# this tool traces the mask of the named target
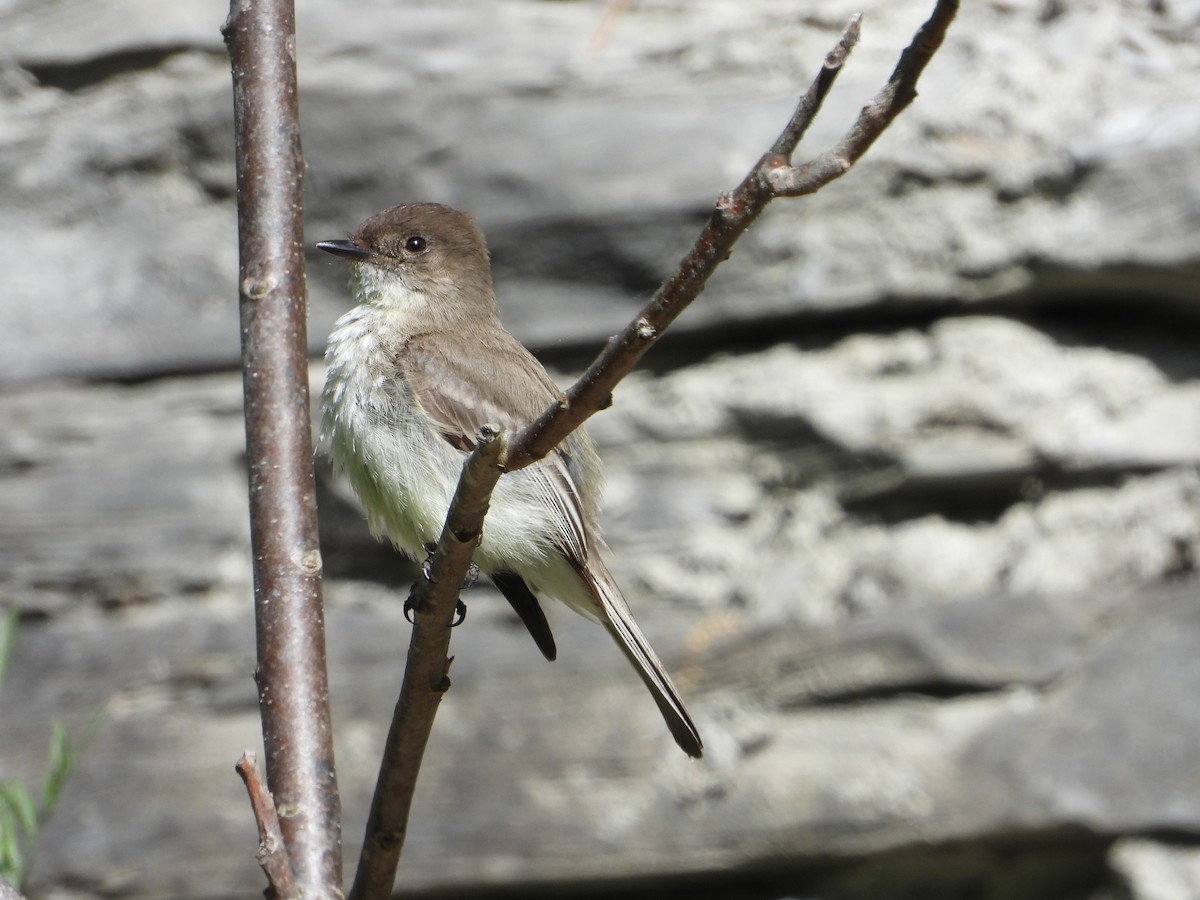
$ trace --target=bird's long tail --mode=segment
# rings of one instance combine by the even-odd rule
[[[634,619],[628,605],[612,577],[595,554],[587,567],[580,569],[579,573],[599,607],[599,617],[635,668],[650,692],[677,744],[691,757],[700,758],[703,753],[702,740],[679,694],[658,657]]]

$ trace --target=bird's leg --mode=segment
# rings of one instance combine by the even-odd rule
[[[437,545],[433,542],[425,542],[424,547],[427,554],[421,565],[423,576],[428,580],[432,581],[432,564]],[[405,601],[403,607],[403,612],[407,621],[414,623],[412,615],[417,608],[414,586]],[[461,589],[465,590],[475,584],[479,576],[479,566],[472,561],[469,567]],[[451,623],[451,627],[457,627],[465,620],[467,609],[461,598],[456,601],[455,620]]]
[[[417,607],[417,603],[415,599],[416,589],[416,585],[414,585],[405,600],[403,606],[403,614],[406,620],[411,624],[415,624],[415,620],[413,616],[414,611]]]
[[[422,572],[426,580],[432,581],[432,575],[431,573],[433,560],[437,545],[435,542],[426,542],[423,547],[427,555],[422,563]]]
[[[423,545],[427,555],[422,564],[422,571],[426,580],[432,580],[432,564],[437,545],[433,542],[428,542]],[[462,589],[464,590],[474,585],[478,579],[480,572],[478,565],[473,561],[469,565],[466,576],[462,585]]]
[[[471,587],[477,582],[480,572],[478,565],[474,561],[470,562],[461,590],[465,590]]]

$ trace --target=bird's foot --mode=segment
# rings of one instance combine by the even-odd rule
[[[405,600],[403,606],[403,613],[406,620],[411,624],[415,624],[414,614],[420,607],[415,597],[415,588]],[[451,627],[456,627],[461,624],[465,620],[467,612],[467,608],[461,599],[456,601],[455,614],[455,618],[451,623]]]
[[[423,547],[427,555],[421,564],[422,572],[426,580],[432,581],[432,565],[437,546],[436,542],[426,542]]]
[[[479,567],[473,560],[469,565],[462,586],[463,590],[470,588],[476,583],[479,577],[480,571]]]
[[[426,580],[432,581],[432,565],[437,546],[434,542],[428,542],[423,545],[427,555],[422,564],[422,572]],[[465,590],[477,582],[480,572],[478,565],[473,560],[469,566],[461,588]]]
[[[437,546],[435,542],[428,542],[423,545],[427,555],[421,566],[423,575],[427,581],[432,581],[432,565]],[[415,597],[416,591],[415,585],[405,600],[403,607],[403,613],[407,621],[415,624],[413,615],[418,608],[418,602]],[[470,588],[478,579],[479,575],[479,566],[472,561],[469,565],[462,589]],[[454,620],[450,627],[456,627],[464,621],[468,610],[462,600],[458,599],[456,603]]]

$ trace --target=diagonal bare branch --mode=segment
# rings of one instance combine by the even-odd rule
[[[405,837],[411,802],[423,755],[441,698],[450,685],[448,673],[452,658],[447,657],[456,603],[480,537],[492,490],[501,476],[500,462],[506,449],[504,433],[486,428],[464,468],[426,580],[418,581],[409,600],[416,613],[404,679],[390,729],[350,900],[372,900],[390,895]]]
[[[467,571],[491,492],[501,474],[535,463],[593,414],[609,405],[613,389],[702,290],[715,269],[728,257],[737,240],[772,199],[811,191],[781,193],[772,180],[777,174],[806,168],[790,166],[791,154],[829,92],[859,34],[860,17],[853,18],[776,142],[734,190],[721,196],[707,225],[673,274],[625,329],[611,339],[592,365],[558,402],[512,439],[507,449],[502,440],[481,444],[467,463],[433,560],[433,580],[414,589],[423,598],[410,645],[408,668],[378,784],[358,875],[350,895],[353,900],[374,900],[390,893],[404,838],[416,775],[441,695],[447,687],[449,625],[454,599]],[[903,55],[891,79],[842,142],[859,151],[832,177],[822,169],[819,187],[848,170],[915,95],[916,82],[957,12],[958,0],[937,0],[935,11]]]
[[[923,25],[901,57],[887,84],[872,101],[864,107],[854,125],[835,147],[814,159],[799,166],[782,165],[771,168],[766,176],[775,197],[794,197],[812,193],[848,171],[901,112],[910,105],[917,96],[916,83],[927,65],[941,45],[947,30],[957,11],[958,2],[939,2],[932,17]]]
[[[851,18],[841,38],[826,56],[821,69],[813,83],[803,96],[789,121],[768,153],[790,159],[811,123],[815,118],[849,55],[859,40],[861,33],[862,13]]]
[[[713,215],[672,276],[662,285],[634,321],[609,341],[599,357],[567,392],[559,404],[550,408],[513,439],[505,469],[513,472],[542,458],[573,430],[610,402],[612,391],[685,308],[702,292],[710,276],[729,255],[738,240],[774,197],[808,194],[844,174],[916,95],[916,83],[958,10],[958,0],[938,0],[934,12],[902,55],[888,83],[834,150],[800,167],[790,166],[790,155],[836,80],[860,33],[861,16],[853,17],[771,150],[763,156],[738,187],[718,199]]]
[[[256,753],[245,751],[235,767],[247,790],[258,828],[259,844],[256,857],[276,895],[282,898],[295,897],[296,891],[291,863],[283,836],[278,815],[272,797],[259,776]]]

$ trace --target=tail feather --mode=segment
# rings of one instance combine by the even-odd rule
[[[556,644],[546,617],[537,599],[520,576],[509,572],[500,572],[491,574],[491,580],[506,598],[526,627],[546,659],[552,661],[556,659]]]
[[[679,694],[660,660],[635,621],[629,607],[609,573],[594,558],[579,573],[599,606],[602,621],[635,668],[650,692],[676,742],[683,751],[693,758],[700,758],[703,754],[702,740]]]

